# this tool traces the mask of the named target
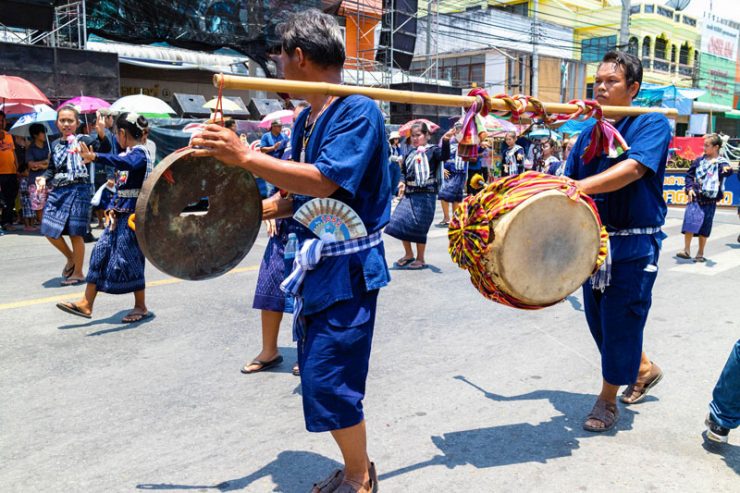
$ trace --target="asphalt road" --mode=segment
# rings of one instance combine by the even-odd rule
[[[672,258],[683,244],[679,234],[681,211],[671,210],[645,341],[646,352],[665,370],[665,378],[644,403],[623,409],[617,430],[600,436],[580,428],[600,386],[599,358],[584,321],[579,292],[552,308],[533,312],[516,311],[485,300],[447,256],[445,231],[433,230],[427,258],[434,268],[419,272],[393,271],[393,281],[380,297],[366,404],[370,455],[377,464],[382,492],[661,491],[740,492],[740,430],[733,432],[726,447],[705,447],[702,437],[703,421],[715,382],[733,343],[740,337],[738,289],[740,278],[740,223],[734,211],[718,212],[706,255],[710,262],[697,265]],[[250,308],[265,236],[236,270],[215,280],[188,283],[170,278],[148,266],[148,304],[156,316],[143,324],[123,325],[119,320],[133,304],[132,295],[100,295],[92,321],[73,317],[54,308],[55,302],[79,298],[81,287],[59,287],[62,258],[39,236],[10,233],[0,239],[0,490],[4,492],[67,492],[194,491],[303,492],[337,466],[341,458],[329,435],[305,432],[298,379],[289,372],[296,355],[286,317],[280,341],[285,361],[277,371],[245,376],[238,369],[260,349],[259,313]],[[389,263],[401,255],[400,243],[386,236]]]

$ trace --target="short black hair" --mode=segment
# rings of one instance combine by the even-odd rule
[[[604,56],[599,66],[604,63],[614,63],[622,67],[628,87],[632,86],[634,82],[638,82],[640,89],[642,85],[643,75],[643,69],[642,64],[639,58],[632,54],[627,52],[616,50],[609,50]]]
[[[723,141],[721,137],[716,133],[706,134],[705,139],[710,141],[711,145],[716,146],[722,148],[723,144]]]
[[[411,125],[410,130],[410,134],[415,128],[419,128],[420,132],[425,135],[429,136],[431,133],[429,128],[425,122],[416,122]]]
[[[64,106],[58,109],[57,111],[57,115],[63,111],[70,111],[74,114],[77,121],[80,121],[80,113],[78,109],[75,106],[71,105],[64,105]]]
[[[281,37],[281,47],[288,55],[292,55],[296,48],[300,48],[312,62],[322,67],[343,67],[346,56],[343,38],[337,22],[335,18],[316,9],[313,8],[291,14],[287,19],[276,26],[276,33]]]
[[[224,121],[224,127],[228,129],[234,129],[236,126],[236,122],[233,118],[229,118]]]
[[[39,123],[33,123],[29,128],[29,133],[32,138],[35,137],[41,133],[47,133],[47,131],[44,125]]]

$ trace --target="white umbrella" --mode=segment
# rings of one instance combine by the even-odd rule
[[[30,137],[29,132],[31,125],[38,123],[44,125],[47,135],[58,133],[55,123],[57,119],[57,112],[45,104],[33,105],[34,112],[21,116],[11,128],[10,131],[11,134],[23,137]]]
[[[122,97],[113,103],[109,109],[120,112],[135,112],[146,117],[158,117],[165,116],[176,113],[174,109],[161,99],[141,94]]]

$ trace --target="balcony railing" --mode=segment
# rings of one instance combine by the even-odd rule
[[[643,70],[650,70],[652,67],[652,62],[650,58],[644,57],[642,59]]]
[[[657,71],[668,72],[670,72],[670,63],[666,61],[662,60],[656,59],[653,64],[653,69]]]
[[[690,65],[679,64],[678,71],[679,75],[683,76],[692,77],[694,73],[694,67]]]

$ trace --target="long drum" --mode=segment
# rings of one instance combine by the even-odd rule
[[[194,149],[186,148],[172,153],[159,163],[144,183],[136,205],[135,229],[138,242],[146,258],[158,269],[172,276],[188,280],[200,280],[219,276],[236,266],[247,254],[253,245],[259,232],[262,215],[261,197],[254,177],[246,170],[225,165],[213,158],[192,156]],[[207,197],[208,208],[206,212],[185,212],[189,205],[198,202]]]
[[[607,236],[592,200],[578,192],[568,180],[532,172],[499,180],[467,200],[456,211],[450,227],[450,253],[455,261],[470,272],[473,284],[487,298],[516,308],[533,309],[549,306],[562,300],[581,286],[605,260]]]

